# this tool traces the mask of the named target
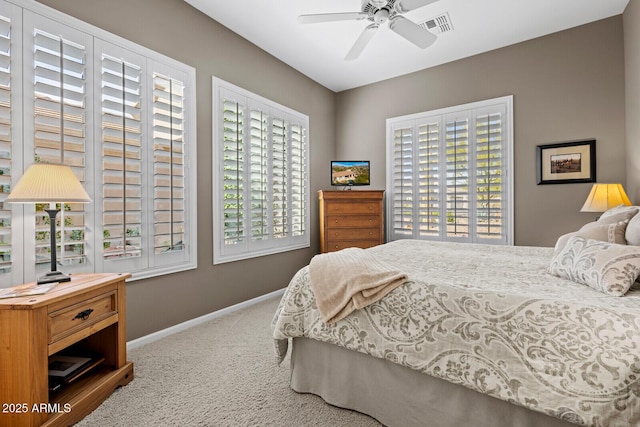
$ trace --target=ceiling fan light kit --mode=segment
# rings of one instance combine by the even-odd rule
[[[331,13],[304,15],[298,17],[299,22],[304,24],[356,20],[367,20],[372,22],[363,30],[346,56],[344,60],[354,60],[358,58],[372,38],[379,26],[387,22],[391,30],[421,49],[431,46],[436,41],[437,36],[421,26],[406,18],[402,14],[428,5],[438,0],[363,0],[360,12]]]

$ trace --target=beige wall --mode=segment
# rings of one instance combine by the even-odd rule
[[[128,340],[133,339],[199,316],[285,287],[298,269],[307,263],[319,249],[316,186],[325,180],[329,162],[334,156],[335,94],[276,59],[199,12],[181,0],[42,0],[43,3],[96,26],[195,67],[197,75],[198,225],[198,269],[130,283],[127,288]],[[256,259],[212,266],[212,217],[211,80],[213,75],[310,116],[310,122],[312,213],[311,248]]]
[[[372,188],[381,189],[385,188],[385,118],[398,116],[512,94],[514,98],[515,244],[553,246],[558,235],[571,231],[594,219],[596,215],[579,212],[592,184],[536,185],[535,145],[589,138],[597,139],[597,181],[625,183],[624,72],[622,17],[612,18],[443,65],[338,94],[338,112],[336,138],[338,158],[372,159]]]
[[[336,94],[310,80],[179,0],[39,0],[42,3],[195,67],[197,71],[198,203],[198,269],[128,284],[128,340],[133,339],[286,286],[292,275],[316,253],[319,245],[316,190],[329,188],[329,160],[336,158],[371,159],[373,168],[372,189],[383,189],[385,185],[385,118],[510,94],[514,95],[515,130],[516,244],[552,245],[557,235],[574,229],[594,216],[578,212],[589,190],[590,184],[539,186],[535,185],[535,146],[539,144],[593,137],[597,139],[598,181],[625,181],[624,111],[624,72],[622,18],[617,17],[361,88]],[[257,259],[212,266],[211,107],[211,75],[219,77],[309,115],[310,119],[312,209],[311,214],[311,248]]]
[[[625,68],[626,118],[626,164],[627,192],[633,204],[640,204],[640,0],[630,0],[623,14]]]

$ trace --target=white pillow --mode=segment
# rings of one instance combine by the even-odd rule
[[[603,213],[595,223],[596,224],[607,224],[616,223],[622,221],[628,221],[635,216],[638,212],[638,207],[634,206],[624,206],[625,209],[619,208],[613,208]],[[583,226],[583,228],[587,226],[594,223],[590,223]]]
[[[569,239],[574,236],[578,236],[591,239],[612,243],[622,244],[626,244],[625,233],[628,222],[626,221],[620,221],[620,222],[609,224],[600,224],[596,222],[589,223],[584,226],[578,231],[565,234],[559,237],[555,246],[554,254],[556,254],[563,249]]]
[[[605,219],[610,216],[623,213],[629,215],[628,218],[633,217],[639,210],[638,206],[631,206],[622,204],[615,207],[611,208],[601,214],[600,220]]]
[[[631,245],[640,246],[640,214],[637,214],[630,220],[626,229],[625,237],[627,244]]]
[[[633,284],[640,274],[640,247],[623,245],[599,241],[578,236],[572,236],[560,251],[553,256],[548,273],[583,284],[606,294],[614,296],[623,296]]]

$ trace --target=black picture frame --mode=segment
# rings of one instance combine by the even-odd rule
[[[596,143],[595,139],[583,140],[549,144],[537,146],[536,154],[537,170],[537,185],[557,184],[580,183],[590,183],[596,181]]]

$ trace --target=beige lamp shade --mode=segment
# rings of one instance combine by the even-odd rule
[[[14,203],[53,203],[57,202],[72,203],[87,203],[92,201],[71,168],[65,165],[55,164],[36,163],[31,165],[17,183],[7,198],[7,202]]]
[[[626,194],[622,184],[616,183],[611,184],[607,183],[596,183],[593,186],[580,212],[604,212],[609,209],[621,205],[632,205]]]

